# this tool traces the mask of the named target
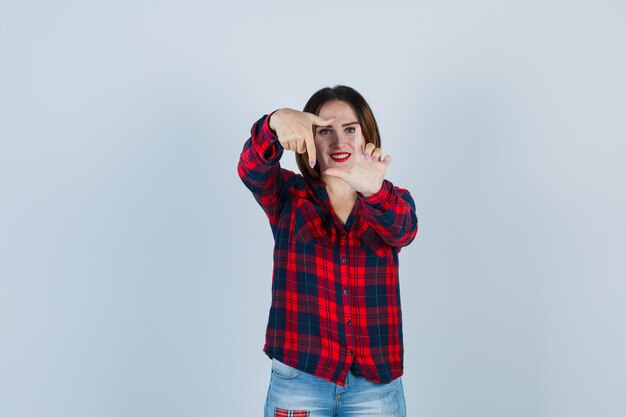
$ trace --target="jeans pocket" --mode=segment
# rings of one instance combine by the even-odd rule
[[[382,405],[381,415],[397,417],[406,417],[406,405],[403,386],[401,378],[399,378],[388,384],[388,389],[380,394],[381,405]]]
[[[281,362],[276,359],[272,359],[272,373],[277,376],[282,378],[289,379],[295,378],[302,374],[302,371],[285,364]]]

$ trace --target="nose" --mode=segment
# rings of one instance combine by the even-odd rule
[[[337,130],[335,134],[332,135],[330,146],[338,148],[343,148],[347,146],[351,143],[350,138],[346,133],[340,130]]]

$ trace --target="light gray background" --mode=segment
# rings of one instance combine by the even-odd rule
[[[237,159],[254,120],[279,107],[300,108],[319,87],[344,83],[359,89],[370,102],[378,119],[385,151],[394,157],[387,178],[413,192],[421,227],[416,241],[400,254],[406,359],[404,380],[409,416],[448,417],[576,417],[626,415],[625,197],[626,7],[624,1],[494,1],[316,2],[68,1],[0,1],[0,413],[3,417],[60,416],[261,416],[271,364],[261,351],[270,299],[272,238],[264,215],[236,175]],[[285,154],[285,166],[295,168],[292,154]]]

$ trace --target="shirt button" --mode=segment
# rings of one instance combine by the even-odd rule
[[[349,352],[351,355],[355,353],[354,352],[353,349],[350,349]]]
[[[343,293],[347,295],[348,293],[349,295],[349,290],[348,289],[344,289]]]
[[[343,257],[345,258],[342,258],[342,263],[345,263],[343,264],[347,263],[347,258]]]
[[[351,320],[348,320],[346,324],[349,326],[352,324]]]

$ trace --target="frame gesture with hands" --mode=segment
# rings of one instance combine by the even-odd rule
[[[353,144],[355,161],[352,167],[344,169],[340,168],[327,168],[323,174],[342,179],[358,192],[367,197],[377,193],[382,186],[386,171],[391,161],[391,156],[388,155],[382,158],[382,150],[369,142],[364,148],[364,141],[360,125],[357,125]],[[362,152],[357,151],[362,149]]]

